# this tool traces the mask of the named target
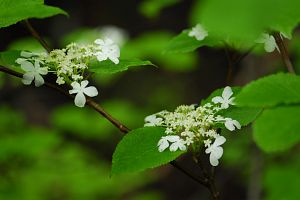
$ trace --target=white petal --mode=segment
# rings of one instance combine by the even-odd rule
[[[26,59],[22,58],[18,58],[15,62],[21,65],[22,62],[27,61]]]
[[[169,147],[169,143],[168,142],[165,138],[161,138],[159,141],[157,146],[160,148],[158,148],[159,152],[162,152]]]
[[[91,86],[90,87],[84,88],[83,92],[85,92],[83,93],[90,97],[94,97],[98,95],[98,92],[96,88],[97,87]]]
[[[215,147],[211,153],[212,156],[217,159],[221,158],[223,154],[223,148],[221,147]]]
[[[38,87],[44,84],[44,80],[42,76],[39,74],[37,73],[34,75],[35,79],[35,86]]]
[[[186,144],[181,143],[178,145],[180,150],[183,151],[184,151],[188,148],[184,145]]]
[[[20,55],[23,57],[24,57],[28,58],[33,56],[33,53],[25,51],[22,51]]]
[[[215,158],[213,154],[210,154],[210,159],[209,157],[210,161],[210,164],[213,166],[217,166],[219,163],[218,159],[216,157]]]
[[[178,147],[178,144],[176,143],[174,143],[170,145],[170,151],[173,152],[177,151]]]
[[[87,80],[85,80],[81,82],[81,88],[84,88],[88,85],[89,81]]]
[[[237,120],[233,120],[232,122],[237,129],[241,129],[241,125],[240,124]]]
[[[79,92],[75,97],[74,102],[76,106],[80,107],[84,107],[85,103],[86,103],[86,99],[83,93],[81,92]]]
[[[145,122],[151,122],[156,119],[156,116],[154,115],[150,115],[145,118]]]
[[[34,67],[32,63],[28,61],[22,61],[21,63],[21,67],[24,71],[29,72],[33,71],[34,69]]]
[[[26,73],[23,75],[23,79],[22,80],[23,84],[28,85],[30,85],[33,80],[34,80],[34,76],[33,73]]]
[[[268,52],[273,52],[277,46],[276,42],[273,36],[270,36],[268,40],[265,42],[264,47],[265,51]]]
[[[70,90],[69,93],[71,94],[77,93],[79,89],[81,88],[79,83],[77,82],[73,82],[74,83],[71,83],[72,88],[73,86],[73,90]],[[70,91],[74,91],[71,93],[70,92]],[[76,90],[77,92],[75,92]]]
[[[213,146],[219,146],[225,143],[226,142],[226,138],[222,136],[220,136],[216,138],[214,142]]]
[[[223,98],[219,96],[217,96],[213,98],[212,101],[213,103],[217,104],[218,103],[222,103],[223,102]]]
[[[224,99],[229,99],[231,97],[233,93],[231,87],[227,86],[226,86],[223,91],[222,96]]]
[[[38,72],[39,74],[44,75],[48,74],[48,70],[47,67],[41,67],[43,68],[39,68]]]
[[[234,131],[235,129],[235,128],[232,121],[230,120],[226,120],[225,123],[225,127],[230,131]]]
[[[109,58],[114,64],[118,64],[119,62],[119,61],[118,57],[113,56],[109,56]]]
[[[165,136],[166,139],[170,142],[175,142],[181,139],[180,138],[180,137],[176,135],[171,135],[169,136]]]

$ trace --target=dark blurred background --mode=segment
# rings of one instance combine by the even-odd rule
[[[0,107],[0,199],[57,200],[77,199],[124,200],[184,200],[209,199],[209,191],[169,165],[142,173],[110,178],[110,165],[112,153],[122,134],[102,117],[86,106],[82,109],[76,108],[68,98],[46,87],[37,88],[23,86],[19,80],[0,74]],[[249,54],[238,64],[233,67],[232,78],[228,78],[228,60],[224,49],[214,49],[203,47],[196,52],[185,54],[162,54],[163,50],[173,36],[190,26],[189,19],[194,0],[185,0],[153,12],[140,5],[144,2],[135,0],[127,1],[96,1],[47,0],[46,4],[60,7],[69,13],[69,17],[57,16],[45,19],[31,19],[30,21],[37,31],[55,48],[60,48],[72,41],[79,42],[87,42],[102,34],[101,28],[109,26],[121,28],[125,33],[120,57],[136,57],[150,60],[159,67],[146,67],[135,69],[116,75],[95,76],[93,80],[99,91],[96,101],[115,117],[132,129],[143,126],[143,117],[164,109],[173,110],[177,105],[198,103],[215,89],[229,85],[242,85],[261,76],[281,69],[280,57],[275,53],[264,56],[257,54]],[[230,136],[221,163],[217,170],[217,183],[223,199],[254,199],[250,197],[261,192],[260,182],[261,174],[260,169],[261,159],[256,147],[250,142],[251,128],[241,131],[246,133],[238,137]],[[41,46],[32,39],[25,26],[20,23],[0,30],[0,50],[14,49],[21,50],[43,51]],[[189,157],[184,157],[179,162],[200,175],[200,170],[194,165]],[[233,56],[244,54],[230,49],[229,54]],[[207,157],[203,158],[207,163]]]

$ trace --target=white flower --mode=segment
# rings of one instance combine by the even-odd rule
[[[161,125],[162,119],[163,118],[157,118],[156,115],[149,115],[151,116],[147,116],[145,119],[146,124],[143,126],[157,126]]]
[[[64,78],[59,76],[56,81],[56,83],[60,85],[65,84],[65,82]]]
[[[213,103],[218,104],[216,103],[221,103],[221,107],[222,109],[226,109],[230,106],[228,105],[234,105],[234,101],[233,103],[234,97],[230,97],[233,95],[232,89],[228,86],[226,87],[225,87],[222,93],[222,96],[218,96],[213,98],[212,101]]]
[[[159,152],[162,152],[169,147],[170,144],[168,143],[172,143],[170,147],[170,151],[177,151],[179,149],[183,151],[187,150],[186,149],[185,143],[179,136],[175,135],[171,135],[169,136],[165,136],[160,139],[157,145],[158,147]]]
[[[107,38],[103,40],[99,39],[95,40],[95,43],[99,45],[99,47],[100,51],[96,52],[95,55],[96,56],[98,61],[103,61],[109,59],[116,64],[118,64],[119,63],[120,51],[119,47],[113,41],[113,40]]]
[[[100,31],[102,36],[105,38],[105,37],[109,37],[110,38],[117,44],[121,46],[128,40],[128,33],[124,30],[118,27],[114,26],[103,26],[105,27],[101,27]]]
[[[22,82],[26,85],[30,85],[34,79],[35,85],[37,87],[38,87],[44,84],[44,80],[42,76],[40,75],[46,75],[48,72],[47,67],[40,67],[40,63],[37,61],[35,61],[34,66],[31,62],[24,60],[17,60],[20,64],[22,69],[26,72],[23,76]]]
[[[162,152],[169,147],[169,143],[167,137],[169,136],[164,136],[166,137],[162,137],[159,141],[157,145],[158,147],[158,151],[161,152]]]
[[[276,43],[276,42],[275,38],[271,35],[264,33],[263,33],[260,38],[255,41],[255,42],[264,44],[264,48],[266,52],[273,52],[276,48],[279,52],[279,49]]]
[[[85,95],[89,96],[90,97],[94,97],[98,95],[98,91],[97,90],[94,86],[86,87],[87,86],[89,82],[86,79],[84,82],[83,80],[80,84],[77,82],[73,82],[71,85],[73,89],[68,91],[71,94],[76,94],[75,99],[74,101],[76,106],[80,107],[84,107],[86,100]]]
[[[226,140],[225,137],[222,136],[218,136],[215,140],[213,144],[205,150],[206,155],[207,154],[210,154],[210,162],[212,166],[216,166],[220,163],[219,162],[218,160],[222,157],[223,153],[223,149],[220,145],[224,144]]]
[[[187,34],[191,37],[194,37],[199,41],[203,40],[207,35],[208,37],[208,33],[201,24],[197,24],[196,26],[192,28],[192,30]]]
[[[225,127],[230,131],[234,131],[237,127],[237,129],[241,129],[241,127],[240,123],[236,120],[234,120],[230,118],[225,118]]]
[[[175,141],[173,142],[175,143],[171,144],[170,149],[171,152],[174,152],[178,150],[179,148],[181,151],[185,151],[186,150],[185,141],[178,137],[179,138]]]

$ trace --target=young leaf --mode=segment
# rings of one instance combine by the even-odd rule
[[[205,46],[212,46],[221,45],[221,42],[209,36],[200,41],[199,42],[196,38],[188,36],[188,34],[190,30],[184,30],[183,32],[173,38],[168,45],[165,50],[166,53],[184,53],[191,52],[195,50],[200,47]]]
[[[157,167],[166,164],[171,161],[175,159],[179,156],[185,152],[181,151],[171,152],[168,150],[161,152],[158,151],[157,143],[164,134],[164,128],[156,127],[146,127],[142,128],[136,129],[124,136],[124,137],[117,146],[115,151],[113,155],[112,164],[112,175],[129,172],[136,172],[151,168]]]
[[[143,61],[135,59],[136,60],[120,60],[118,64],[114,64],[113,62],[109,60],[101,61],[102,62],[96,61],[97,60],[91,62],[89,70],[96,73],[106,73],[111,74],[128,70],[129,67],[142,66],[150,65],[155,66],[149,61]]]
[[[283,107],[279,107],[270,109],[264,111],[260,117],[256,120],[253,126],[254,128],[254,139],[258,146],[263,150],[267,152],[273,152],[286,150],[294,145],[300,141],[300,132],[299,128],[300,120],[299,115],[300,117],[300,106],[287,106]]]
[[[238,106],[261,107],[267,107],[274,106],[280,104],[285,104],[300,103],[300,77],[292,74],[278,73],[280,74],[271,75],[252,82],[243,88],[241,92],[236,97],[235,101]]]
[[[44,5],[44,1],[42,0],[1,0],[0,3],[0,28],[9,26],[23,20],[31,18],[44,18],[59,14],[62,14],[67,15],[67,13],[61,9],[55,7]]]

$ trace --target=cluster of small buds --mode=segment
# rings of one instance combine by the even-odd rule
[[[145,126],[157,126],[165,128],[165,135],[158,142],[158,151],[162,152],[168,148],[171,151],[175,151],[180,150],[185,151],[189,146],[193,145],[197,146],[203,143],[206,148],[206,153],[210,155],[210,162],[212,166],[217,166],[223,153],[223,148],[220,146],[227,140],[217,132],[217,125],[223,124],[230,132],[241,128],[240,123],[236,120],[218,115],[219,112],[230,107],[230,105],[234,105],[234,97],[232,97],[233,93],[231,88],[227,86],[223,91],[222,96],[218,96],[213,98],[211,103],[207,103],[201,106],[191,105],[182,105],[176,108],[174,112],[164,111],[151,115],[145,118]]]
[[[44,80],[42,76],[51,72],[57,76],[56,83],[60,85],[65,84],[70,84],[73,88],[68,92],[71,94],[76,94],[74,102],[77,107],[84,107],[86,100],[85,95],[91,97],[97,96],[98,92],[96,88],[92,86],[87,88],[88,82],[84,77],[89,64],[92,59],[96,59],[100,62],[108,59],[117,64],[119,63],[120,51],[119,47],[111,39],[107,38],[103,40],[99,39],[95,40],[94,44],[84,45],[79,45],[75,43],[71,43],[62,49],[54,49],[49,54],[45,53],[34,53],[23,51],[21,53],[21,57],[16,60],[16,63],[20,64],[22,69],[25,71],[22,81],[25,85],[30,85],[34,79],[36,88],[44,84]]]

